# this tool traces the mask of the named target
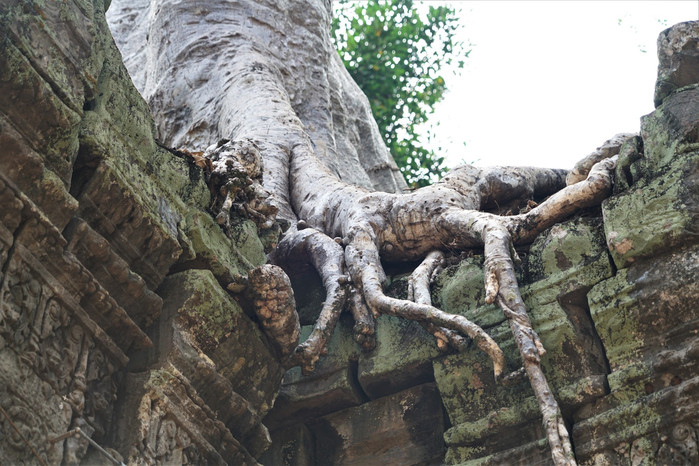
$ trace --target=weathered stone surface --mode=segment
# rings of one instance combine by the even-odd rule
[[[629,401],[588,420],[576,424],[573,428],[573,433],[577,456],[580,464],[592,465],[635,464],[696,464],[699,459],[696,442],[699,431],[699,378],[695,377],[662,389],[647,396]],[[696,361],[693,368],[696,375]]]
[[[187,216],[184,223],[184,232],[191,242],[191,249],[193,256],[190,261],[184,261],[178,268],[188,267],[209,269],[223,286],[233,282],[235,274],[246,275],[248,270],[265,263],[266,259],[264,248],[257,234],[257,230],[253,222],[248,220],[239,222],[231,227],[231,238],[226,237],[221,228],[207,212],[192,210]]]
[[[505,321],[503,313],[496,305],[485,305],[484,276],[481,256],[462,261],[457,267],[450,267],[440,274],[436,281],[433,292],[434,303],[449,312],[463,315],[472,321],[477,322],[483,329],[495,326]]]
[[[275,429],[325,415],[334,411],[361,404],[366,398],[357,381],[357,360],[359,356],[359,348],[352,338],[352,323],[341,318],[328,344],[328,354],[320,359],[313,374],[304,377],[299,367],[292,368],[285,373],[282,386],[274,407],[264,421],[271,429]],[[312,331],[313,326],[302,326],[300,340],[304,341]]]
[[[381,316],[377,321],[376,335],[377,345],[373,351],[361,354],[358,363],[358,380],[364,392],[372,399],[398,392],[409,387],[433,381],[434,379],[431,360],[439,354],[434,338],[421,326],[416,322],[389,316]]]
[[[699,152],[693,152],[683,157],[686,161],[685,165],[675,168],[674,164],[664,176],[649,180],[645,179],[634,185],[629,190],[606,200],[603,204],[607,242],[616,266],[620,268],[627,267],[636,261],[657,255],[687,243],[699,235],[699,206],[697,192],[699,176]]]
[[[615,372],[637,365],[650,367],[650,360],[656,357],[659,349],[672,349],[682,344],[699,326],[697,308],[694,304],[699,301],[699,286],[695,278],[699,272],[699,250],[693,246],[618,271],[617,275],[594,286],[588,295],[592,317],[602,340],[611,369]],[[610,376],[610,385],[615,389],[614,377]],[[619,383],[628,385],[628,380]]]
[[[189,270],[168,277],[157,291],[166,297],[164,304],[164,312],[172,313],[178,328],[191,336],[194,347],[203,352],[211,359],[220,374],[230,381],[234,390],[250,402],[261,416],[272,406],[281,378],[281,367],[265,341],[260,330],[218,284],[209,270]]]
[[[257,463],[229,432],[205,403],[199,398],[187,379],[173,366],[167,365],[161,369],[145,374],[131,374],[126,383],[128,395],[124,396],[126,407],[120,411],[123,417],[118,424],[122,428],[117,431],[117,445],[125,454],[129,464],[139,465],[152,464],[210,464],[221,465],[230,464],[253,465]]]
[[[286,429],[280,429],[272,434],[272,447],[263,454],[260,458],[260,463],[266,465],[303,466],[309,466],[314,464],[315,444],[313,435],[309,429],[303,423]]]
[[[699,21],[690,21],[678,24],[661,32],[657,41],[657,53],[659,61],[658,74],[655,89],[654,103],[656,107],[660,106],[667,97],[677,90],[691,84],[699,82]]]
[[[269,436],[260,419],[273,400],[282,374],[274,357],[261,363],[267,372],[253,370],[257,377],[242,377],[227,351],[237,354],[246,337],[258,339],[246,350],[258,358],[271,357],[256,327],[237,307],[243,342],[219,341],[219,346],[230,346],[212,360],[179,335],[177,343],[148,350],[152,342],[143,330],[158,328],[162,298],[154,293],[175,263],[192,263],[197,253],[183,230],[189,212],[207,209],[210,195],[200,169],[157,145],[149,109],[132,84],[106,26],[103,0],[54,3],[11,2],[0,5],[0,24],[5,38],[0,45],[0,143],[4,147],[0,162],[0,261],[0,344],[2,405],[31,447],[14,431],[5,417],[1,417],[0,462],[38,462],[31,448],[51,464],[106,461],[86,440],[73,436],[54,443],[47,441],[77,427],[102,445],[116,447],[115,457],[137,463],[147,459],[178,463],[183,461],[249,464],[269,446]],[[148,374],[155,376],[171,360],[195,376],[196,387],[182,373],[168,381],[164,391],[148,384]],[[130,412],[118,382],[126,377],[128,360],[147,375],[128,389],[140,397]],[[233,238],[253,262],[265,261],[259,241],[246,229]],[[117,427],[131,429],[133,443],[115,441]],[[218,365],[253,402],[235,392],[231,381],[217,373]],[[235,308],[235,304],[210,275],[207,281]],[[9,451],[2,439],[16,439]],[[140,413],[141,429],[132,429]],[[238,270],[246,274],[246,262]]]
[[[697,151],[697,143],[699,143],[699,116],[696,110],[699,106],[699,84],[688,88],[669,97],[653,112],[641,119],[641,135],[643,139],[645,168],[650,178],[664,174],[669,169],[690,165],[697,156],[691,154]]]
[[[120,257],[112,251],[108,241],[97,233],[85,222],[81,219],[75,218],[69,225],[63,233],[68,241],[67,250],[75,255],[78,259],[106,289],[109,293],[128,313],[130,318],[142,328],[149,328],[159,316],[162,305],[162,298],[149,290],[144,280],[130,269],[127,263]]]
[[[0,285],[0,406],[9,417],[2,416],[0,423],[2,445],[0,458],[7,463],[38,462],[37,457],[52,463],[79,461],[87,447],[86,442],[72,439],[52,443],[47,441],[77,427],[99,441],[108,437],[117,390],[116,372],[128,362],[125,352],[150,340],[126,317],[126,313],[112,302],[99,284],[71,255],[63,251],[64,242],[56,230],[27,197],[20,194],[11,181],[0,174],[4,188],[1,192],[10,210],[22,207],[14,212],[18,217],[9,222],[12,232],[0,224],[0,257],[2,261]],[[27,448],[27,442],[34,450]]]
[[[553,226],[535,240],[524,263],[526,271],[522,293],[534,327],[548,352],[542,359],[542,365],[564,411],[568,413],[606,393],[604,352],[589,317],[585,293],[594,284],[611,276],[612,271],[602,234],[599,219],[583,218]],[[492,373],[492,365],[485,355],[474,347],[465,352],[434,359],[435,379],[452,426],[444,435],[448,447],[446,461],[452,463],[481,459],[512,448],[511,456],[498,456],[499,461],[548,461],[548,453],[536,447],[536,442],[545,436],[543,429],[522,426],[539,425],[540,413],[533,393],[525,379],[512,386],[496,385]],[[445,298],[441,306],[451,312],[462,312],[476,322],[489,328],[489,332],[505,352],[511,371],[521,364],[509,327],[502,316],[488,315],[482,290],[482,270],[471,261],[462,263],[453,275],[446,271],[440,279],[441,286],[439,296]],[[468,298],[451,299],[458,294],[455,290],[463,290],[463,296],[471,296],[472,302],[469,309]]]
[[[442,438],[443,422],[439,396],[433,384],[425,384],[382,398],[364,404],[360,406],[326,416],[308,425],[315,437],[316,447],[314,464],[376,465],[385,464],[429,464],[441,461],[444,450]]]

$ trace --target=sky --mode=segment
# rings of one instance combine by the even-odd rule
[[[448,70],[443,74],[449,91],[430,119],[435,134],[433,147],[440,147],[449,168],[464,162],[482,166],[497,165],[522,165],[571,169],[575,163],[617,133],[640,131],[640,117],[653,111],[653,97],[657,68],[656,40],[661,31],[678,22],[698,19],[699,0],[665,1],[597,1],[482,1],[420,2],[433,5],[448,4],[458,10],[461,24],[458,39],[470,44],[471,52],[458,77]]]

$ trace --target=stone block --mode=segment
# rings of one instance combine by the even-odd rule
[[[671,169],[670,165],[676,167],[683,166],[691,162],[685,154],[692,151],[696,151],[696,145],[699,139],[699,84],[670,96],[653,112],[641,118],[641,134],[644,146],[644,159],[646,171],[653,177],[659,176]]]
[[[612,371],[616,372],[639,363],[650,367],[650,362],[661,350],[672,349],[681,345],[699,329],[699,317],[696,304],[699,300],[699,287],[696,278],[699,273],[699,249],[696,245],[659,256],[618,271],[615,276],[600,283],[592,288],[588,295],[591,315],[605,349]],[[613,373],[610,377],[610,386],[615,379]]]
[[[666,97],[686,86],[699,82],[699,21],[689,21],[675,25],[661,32],[657,41],[659,62],[657,79],[655,89],[654,102],[656,107],[660,106]]]
[[[63,232],[64,237],[68,240],[67,250],[75,255],[76,257],[105,288],[109,293],[127,312],[132,320],[142,328],[149,328],[159,316],[162,305],[162,298],[147,288],[145,281],[137,274],[130,270],[127,263],[112,251],[108,241],[95,232],[88,224],[81,219],[75,218]]]
[[[272,433],[272,446],[259,459],[261,464],[271,466],[275,465],[294,466],[312,466],[317,464],[314,460],[315,443],[311,432],[305,425],[301,424],[286,429],[282,429]]]
[[[9,166],[28,161],[31,157],[21,156],[25,152],[32,152],[39,155],[38,159],[57,175],[67,188],[70,184],[72,166],[78,152],[78,127],[82,112],[82,104],[72,100],[74,96],[68,97],[72,90],[56,84],[47,70],[45,64],[62,62],[59,60],[35,59],[22,38],[28,34],[16,30],[28,27],[34,18],[30,15],[12,18],[12,13],[3,12],[3,24],[12,24],[14,30],[9,37],[0,44],[0,106],[4,109],[3,134],[8,126],[21,135],[17,139],[17,144],[10,145],[8,149],[19,149],[17,152],[21,157],[17,161],[3,160]],[[40,30],[29,27],[26,31]],[[56,45],[53,38],[45,42],[52,42]],[[31,134],[29,141],[25,134]],[[29,33],[30,39],[35,34]]]
[[[256,459],[231,434],[223,423],[216,419],[216,414],[205,404],[187,378],[169,363],[162,368],[144,373],[130,373],[125,381],[126,393],[120,414],[122,418],[118,424],[122,428],[115,432],[115,445],[129,464],[144,461],[161,464],[199,464],[222,465],[230,464],[257,465]]]
[[[211,270],[220,283],[226,285],[232,282],[234,274],[247,275],[249,270],[266,262],[266,257],[263,246],[258,237],[255,224],[248,220],[241,221],[232,226],[232,237],[228,238],[209,213],[191,209],[185,220],[184,232],[190,242],[194,257],[193,262]]]
[[[485,305],[485,297],[483,263],[482,257],[478,256],[461,261],[457,266],[448,267],[439,275],[433,288],[433,301],[438,307],[446,312],[463,315],[470,320],[479,324],[483,328],[489,328],[504,322],[505,318],[503,313],[496,305]]]
[[[696,464],[699,459],[696,446],[696,441],[699,431],[699,377],[692,378],[629,402],[618,405],[595,416],[575,424],[572,430],[572,436],[578,462],[583,465],[614,464]],[[693,368],[696,375],[696,361]]]
[[[537,303],[554,302],[560,297],[580,289],[585,289],[613,275],[602,229],[601,219],[584,217],[554,225],[536,238],[529,249],[523,267],[527,271],[523,285],[534,284],[531,289],[523,289],[523,293],[535,297]]]
[[[651,179],[646,178],[632,186],[629,190],[607,199],[602,204],[607,241],[613,260],[618,268],[627,267],[635,261],[654,256],[696,240],[699,233],[699,169],[699,151],[678,155],[674,163],[667,167],[667,171],[662,176]]]
[[[179,332],[196,350],[205,354],[215,366],[218,373],[230,381],[233,390],[249,402],[259,417],[265,414],[272,405],[281,380],[281,366],[267,344],[263,335],[255,323],[251,321],[236,302],[223,290],[209,270],[189,270],[169,276],[158,290],[159,295],[165,296],[163,304],[163,315],[172,316]],[[167,355],[168,335],[163,333],[158,344],[163,353]]]
[[[161,282],[182,251],[178,240],[177,221],[171,220],[171,216],[160,213],[177,212],[168,202],[167,196],[144,177],[136,178],[141,183],[138,187],[129,179],[125,177],[107,164],[101,164],[96,170],[83,189],[78,199],[80,203],[79,215],[98,233],[108,240],[112,249],[129,264],[130,268],[142,277],[152,290]]]
[[[540,235],[531,246],[524,263],[525,275],[520,277],[521,291],[533,325],[548,352],[542,359],[542,367],[564,412],[571,414],[581,406],[605,394],[607,369],[601,345],[589,316],[586,294],[590,287],[612,275],[612,267],[605,246],[600,219],[581,218],[556,225]],[[540,440],[546,435],[542,429],[529,427],[540,423],[539,408],[526,378],[510,386],[504,387],[495,383],[490,360],[473,345],[465,352],[434,359],[435,379],[452,426],[445,435],[448,462],[479,461],[490,462],[537,461],[550,457],[547,452],[541,453]],[[499,316],[488,315],[483,300],[483,274],[478,263],[461,263],[455,275],[440,278],[441,288],[438,295],[444,300],[443,308],[451,313],[453,303],[459,303],[456,311],[465,314],[484,327],[504,351],[510,371],[522,364],[508,324],[499,309],[489,308]],[[464,299],[457,296],[460,289],[464,290]]]
[[[444,423],[439,395],[433,384],[424,384],[359,406],[325,416],[308,425],[314,435],[316,444],[315,464],[374,465],[397,464],[432,464],[441,462],[444,452],[442,436]]]
[[[440,354],[433,337],[417,322],[386,315],[382,315],[377,320],[376,335],[377,345],[375,349],[360,355],[358,365],[358,380],[365,393],[372,399],[398,392],[409,387],[433,381],[434,379],[431,359]]]
[[[357,380],[357,360],[359,356],[359,348],[352,338],[353,321],[342,316],[328,344],[328,354],[320,358],[313,374],[304,376],[299,367],[292,368],[285,373],[281,389],[273,408],[264,420],[265,424],[274,430],[284,426],[298,423],[336,411],[360,404],[367,400]],[[301,328],[300,340],[302,341],[309,336],[314,326],[307,325]]]

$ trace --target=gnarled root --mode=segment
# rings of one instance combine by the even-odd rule
[[[272,255],[272,259],[288,270],[302,262],[310,261],[321,277],[326,293],[326,298],[311,335],[295,349],[294,355],[289,359],[287,367],[300,365],[304,374],[312,373],[320,356],[327,353],[327,343],[333,332],[348,296],[348,288],[349,278],[344,273],[344,252],[341,246],[327,236],[312,228],[307,228],[302,230],[289,231]]]
[[[252,298],[253,308],[260,321],[261,326],[264,332],[270,339],[278,350],[283,359],[287,358],[293,351],[298,343],[300,331],[299,321],[292,288],[288,277],[280,267],[274,265],[267,264],[251,269],[248,275],[249,290]]]
[[[196,154],[188,153],[193,157],[200,157],[209,162],[201,164],[205,170],[210,187],[215,194],[212,208],[216,215],[216,220],[229,234],[231,213],[233,212],[254,221],[259,229],[272,228],[278,209],[269,202],[270,193],[262,187],[263,163],[259,147],[251,139],[243,139],[232,142],[226,139],[221,139],[218,143],[208,147],[202,157]]]
[[[375,241],[375,237],[371,229],[358,226],[352,231],[350,242],[345,251],[347,264],[355,284],[361,284],[364,298],[368,306],[377,312],[419,321],[428,322],[436,326],[454,330],[470,337],[480,349],[486,353],[493,362],[495,378],[500,379],[505,368],[505,360],[503,352],[490,336],[479,327],[463,316],[446,313],[432,306],[388,297],[383,293],[382,286],[385,276],[380,264],[379,256]]]
[[[372,351],[376,346],[376,319],[374,314],[367,305],[361,292],[356,288],[352,288],[350,296],[350,309],[355,323],[353,330],[355,340],[364,351]]]
[[[441,269],[441,265],[444,259],[444,254],[440,251],[433,251],[428,254],[420,265],[413,271],[408,280],[408,300],[412,301],[416,303],[431,306],[432,304],[430,290],[430,285],[432,277]],[[435,337],[438,349],[443,352],[449,351],[451,349],[462,351],[468,347],[468,341],[461,335],[455,331],[437,326],[430,322],[419,322],[423,327]]]

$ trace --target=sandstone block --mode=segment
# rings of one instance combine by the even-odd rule
[[[658,73],[655,89],[654,102],[657,108],[663,103],[664,99],[680,88],[699,82],[699,21],[689,21],[675,25],[661,32],[657,41],[657,50],[659,62]]]
[[[360,355],[358,366],[358,380],[365,393],[372,399],[398,392],[406,388],[424,383],[433,381],[432,365],[431,359],[439,355],[434,338],[417,322],[385,315],[377,319],[376,337],[377,345],[374,350]]]
[[[248,401],[255,411],[261,416],[272,406],[281,378],[281,367],[265,341],[263,335],[257,326],[247,316],[240,307],[220,286],[209,270],[189,270],[168,277],[157,292],[165,297],[163,304],[163,313],[173,317],[177,329],[186,341],[212,361],[218,373],[230,381],[233,390]],[[167,341],[160,342],[162,352],[167,355],[167,349],[162,347]]]
[[[307,376],[303,376],[299,367],[292,368],[285,373],[282,386],[274,407],[264,421],[273,430],[280,427],[298,423],[336,411],[361,404],[367,399],[357,380],[357,360],[359,356],[359,348],[352,338],[352,322],[341,318],[328,344],[328,354],[320,358],[314,373]],[[309,325],[301,328],[300,340],[303,341],[310,333],[313,327]]]
[[[444,450],[442,437],[443,427],[442,412],[438,393],[433,384],[425,384],[336,413],[324,417],[308,425],[316,439],[315,464],[375,465],[396,464],[428,464],[441,461]]]

